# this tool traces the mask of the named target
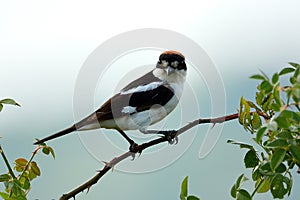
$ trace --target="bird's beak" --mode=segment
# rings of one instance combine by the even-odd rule
[[[170,67],[169,66],[166,70],[167,74],[168,75],[172,74],[175,70],[174,68]]]

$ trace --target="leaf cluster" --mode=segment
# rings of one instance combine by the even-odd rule
[[[245,167],[252,169],[252,179],[255,183],[255,188],[251,195],[247,190],[241,188],[242,183],[248,179],[242,174],[237,180],[231,191],[231,196],[237,199],[252,199],[256,193],[264,193],[270,191],[273,197],[282,199],[290,194],[292,188],[293,182],[291,171],[296,166],[300,167],[300,105],[299,101],[300,97],[300,65],[295,63],[288,63],[291,65],[283,69],[278,73],[276,73],[270,78],[263,73],[251,76],[252,79],[256,79],[260,81],[257,87],[255,102],[249,101],[242,97],[240,102],[239,117],[239,121],[247,131],[251,132],[254,136],[253,140],[261,149],[260,153],[252,145],[230,140],[228,142],[239,146],[248,150],[244,158]],[[285,79],[288,73],[290,76],[287,85],[282,86],[280,80],[281,76],[285,75]]]
[[[0,182],[4,183],[5,190],[0,192],[0,197],[5,200],[26,200],[26,197],[31,188],[31,182],[36,178],[41,175],[41,171],[37,163],[33,160],[38,151],[42,150],[43,153],[47,155],[51,153],[54,159],[55,155],[53,149],[45,144],[41,144],[33,151],[32,155],[29,160],[23,158],[19,158],[14,161],[14,166],[12,167],[7,158],[1,146],[0,147],[0,153],[8,170],[6,173],[0,174]],[[0,112],[2,109],[4,104],[8,104],[21,106],[12,99],[5,99],[0,101]]]
[[[14,161],[14,165],[13,169],[7,160],[3,150],[0,146],[0,148],[2,157],[4,158],[6,165],[8,169],[8,172],[0,175],[0,182],[4,182],[5,190],[0,193],[1,197],[6,200],[26,200],[27,193],[31,190],[31,181],[41,175],[41,171],[37,163],[33,159],[40,149],[42,149],[42,152],[46,154],[43,149],[51,149],[52,155],[55,159],[55,155],[53,150],[51,147],[44,145],[46,146],[41,146],[37,147],[35,151],[32,154],[31,158],[28,160],[24,158],[19,158]]]

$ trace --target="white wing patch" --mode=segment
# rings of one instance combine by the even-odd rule
[[[162,83],[164,82],[152,82],[152,83],[145,85],[140,86],[133,88],[130,89],[126,91],[121,91],[121,93],[122,95],[127,94],[135,93],[140,92],[145,92],[151,90],[153,90],[158,87],[164,84]]]
[[[123,108],[121,112],[124,113],[129,114],[137,112],[136,109],[136,107],[127,106],[123,107]]]

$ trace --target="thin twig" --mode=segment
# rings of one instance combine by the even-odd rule
[[[20,178],[24,176],[25,173],[27,173],[27,170],[30,165],[31,164],[33,159],[37,153],[40,149],[42,147],[39,146],[37,147],[36,148],[33,152],[31,157],[27,163],[21,175],[20,174]]]
[[[167,137],[161,137],[145,143],[135,146],[131,153],[130,151],[129,151],[117,157],[116,157],[109,162],[105,164],[105,165],[96,175],[86,182],[76,188],[70,192],[61,196],[59,200],[65,200],[73,198],[75,199],[75,197],[78,193],[82,192],[86,189],[89,190],[91,186],[97,183],[101,178],[103,176],[111,169],[120,162],[125,159],[129,157],[134,153],[141,152],[146,149],[157,144],[169,141]],[[211,123],[215,124],[217,123],[221,123],[235,119],[239,117],[238,113],[230,115],[228,115],[223,117],[198,119],[184,126],[176,131],[171,135],[172,139],[173,139],[190,129],[200,124],[204,124]]]
[[[13,179],[16,179],[16,177],[12,169],[6,156],[0,144],[0,152],[5,163],[9,171],[9,172]]]

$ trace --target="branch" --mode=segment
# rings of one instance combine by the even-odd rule
[[[9,174],[13,177],[11,178],[16,179],[16,177],[12,169],[6,156],[4,153],[3,149],[2,148],[0,144],[0,152],[3,159],[9,171]]]
[[[135,146],[132,152],[129,151],[117,157],[116,157],[109,162],[105,164],[105,165],[96,175],[86,182],[81,185],[70,192],[61,196],[59,200],[66,200],[72,198],[76,199],[75,198],[75,197],[78,193],[83,192],[86,188],[89,192],[90,187],[98,182],[102,176],[103,176],[111,169],[120,162],[125,159],[129,157],[134,153],[140,153],[144,150],[152,146],[154,146],[160,143],[171,141],[166,137],[161,137],[145,143]],[[230,115],[228,115],[223,117],[198,119],[184,126],[171,134],[171,138],[172,140],[176,138],[178,136],[197,125],[202,124],[212,123],[213,124],[221,123],[235,119],[239,117],[238,113]]]

